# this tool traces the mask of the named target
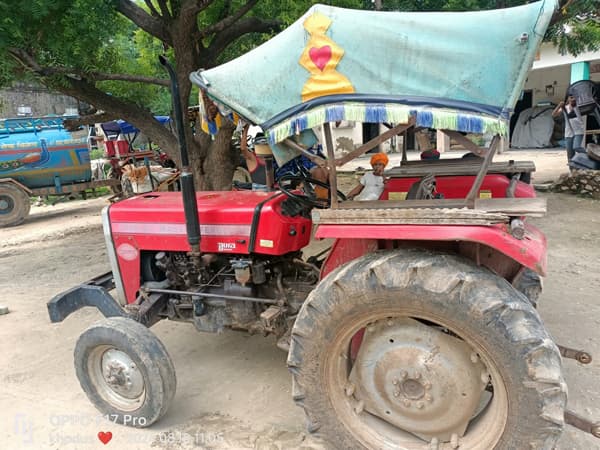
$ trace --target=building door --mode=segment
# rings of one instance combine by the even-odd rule
[[[521,97],[517,102],[515,106],[514,112],[510,120],[510,136],[512,136],[514,128],[515,127],[520,113],[525,110],[532,107],[533,94],[532,90],[524,90]]]

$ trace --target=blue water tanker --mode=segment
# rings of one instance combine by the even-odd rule
[[[87,138],[82,132],[72,133],[63,128],[63,117],[47,117],[43,118],[21,118],[0,120],[0,226],[11,226],[22,222],[29,213],[29,197],[37,195],[62,194],[83,191],[97,186],[98,182],[92,182],[92,176]],[[101,185],[106,185],[115,180],[102,180]]]

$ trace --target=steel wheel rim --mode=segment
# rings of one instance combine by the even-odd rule
[[[129,355],[113,346],[105,345],[96,347],[91,351],[87,360],[87,366],[90,379],[98,394],[103,400],[113,407],[123,411],[135,411],[143,405],[146,397],[146,387],[144,378],[137,365]]]
[[[14,201],[11,196],[4,195],[0,195],[0,214],[9,214],[13,211],[14,207]]]
[[[460,448],[468,448],[472,450],[488,450],[495,447],[501,439],[508,417],[508,394],[501,372],[483,347],[475,343],[474,339],[463,331],[457,332],[459,327],[455,326],[446,319],[415,311],[390,309],[366,315],[362,314],[358,317],[349,317],[333,339],[332,349],[327,355],[322,369],[324,376],[327,395],[336,414],[342,424],[355,439],[367,448],[386,448],[408,450],[435,448],[444,449],[457,448],[446,442],[438,442],[438,447],[431,447],[432,443],[419,438],[408,432],[402,430],[374,415],[364,412],[359,414],[355,413],[356,401],[346,393],[346,388],[349,384],[350,362],[348,357],[350,341],[357,331],[376,321],[399,317],[414,318],[432,322],[449,330],[461,338],[478,354],[488,370],[491,382],[494,387],[493,395],[486,406],[479,410],[471,422],[464,436],[460,438]]]

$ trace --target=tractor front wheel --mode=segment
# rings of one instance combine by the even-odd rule
[[[335,448],[389,448],[410,450],[427,448],[480,450],[518,448],[551,449],[562,432],[566,393],[559,352],[531,304],[505,280],[459,256],[406,249],[367,255],[339,268],[327,276],[306,300],[293,327],[288,362],[293,378],[293,398],[306,412],[309,431],[318,433]]]
[[[76,374],[85,393],[100,412],[113,422],[135,427],[146,427],[160,419],[166,412],[175,393],[176,387],[176,378],[174,366],[164,346],[150,330],[134,320],[125,318],[108,318],[94,324],[81,335],[77,342],[74,354]]]

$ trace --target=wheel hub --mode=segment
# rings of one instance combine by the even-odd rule
[[[445,441],[455,440],[464,434],[469,421],[477,409],[483,392],[489,380],[489,374],[477,355],[465,342],[438,329],[409,318],[397,318],[377,321],[367,327],[349,379],[353,386],[351,392],[362,408],[394,425],[423,439]]]
[[[124,352],[114,349],[105,351],[102,357],[102,375],[107,385],[118,394],[129,399],[134,399],[140,396],[144,390],[144,384],[142,375],[133,360]]]
[[[11,199],[3,196],[0,196],[0,213],[4,213],[9,212],[13,208],[12,204]]]

